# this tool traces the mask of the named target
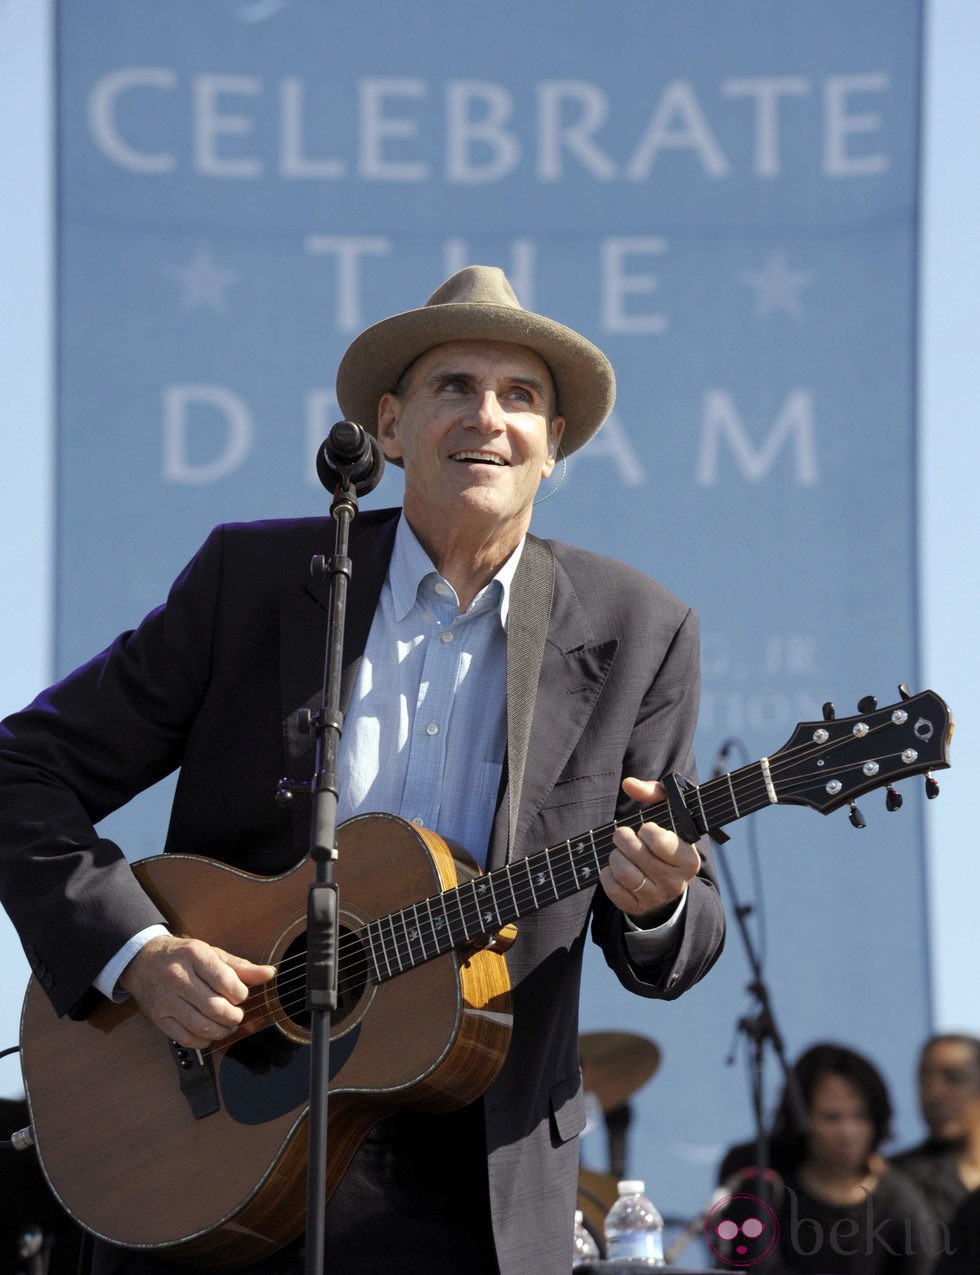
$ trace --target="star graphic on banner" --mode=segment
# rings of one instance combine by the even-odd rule
[[[756,313],[761,317],[781,310],[801,322],[805,316],[800,300],[800,293],[812,283],[812,273],[790,269],[784,250],[780,248],[772,248],[769,253],[762,268],[756,271],[741,271],[737,278],[756,291]]]
[[[238,272],[221,266],[216,262],[207,246],[198,246],[193,257],[186,265],[172,267],[168,273],[180,283],[182,289],[181,308],[187,310],[207,307],[217,314],[228,313],[230,309],[226,296],[227,288],[239,279]]]

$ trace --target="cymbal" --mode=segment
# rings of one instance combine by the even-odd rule
[[[659,1065],[661,1054],[659,1047],[651,1040],[637,1034],[621,1031],[605,1031],[583,1034],[578,1038],[584,1089],[595,1096],[604,1114],[622,1105],[653,1076]]]

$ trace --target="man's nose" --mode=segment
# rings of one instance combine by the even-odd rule
[[[505,413],[495,391],[488,389],[479,394],[476,409],[476,419],[483,430],[495,432],[503,427],[505,420]]]

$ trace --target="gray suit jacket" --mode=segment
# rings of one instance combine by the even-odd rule
[[[176,767],[180,769],[165,849],[206,854],[259,873],[283,872],[307,851],[308,813],[301,800],[286,812],[272,800],[280,776],[308,777],[313,755],[297,727],[298,708],[316,702],[322,682],[326,586],[309,580],[310,555],[333,552],[333,529],[327,520],[313,519],[218,527],[173,586],[167,604],[0,728],[0,896],[17,927],[32,967],[59,1012],[83,1016],[93,1004],[92,979],[131,934],[162,917],[135,883],[120,849],[97,835],[92,824]],[[494,822],[487,866],[556,844],[630,811],[618,787],[623,776],[655,777],[672,770],[693,775],[692,741],[698,702],[697,617],[664,589],[629,567],[556,543],[554,595],[534,709],[514,843],[508,846],[508,804],[501,800]],[[623,941],[623,917],[600,892],[585,891],[523,920],[507,959],[514,993],[514,1034],[504,1069],[484,1096],[494,1234],[503,1275],[567,1270],[577,1167],[577,1137],[584,1125],[576,1020],[582,952],[589,925],[621,983],[641,995],[673,999],[703,975],[720,953],[725,925],[708,854],[691,887],[679,943],[670,956],[649,969],[632,966]],[[349,695],[389,560],[398,510],[360,515],[352,530],[350,554],[354,564],[344,651],[344,689]]]

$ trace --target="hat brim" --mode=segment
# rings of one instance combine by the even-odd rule
[[[366,329],[351,343],[339,365],[336,388],[341,412],[376,437],[379,400],[384,393],[393,391],[403,373],[417,358],[436,345],[454,341],[480,339],[512,343],[529,348],[547,363],[555,385],[558,411],[566,420],[561,449],[568,455],[580,448],[595,434],[611,411],[615,398],[615,374],[607,358],[597,347],[572,329],[536,313],[511,306],[463,302],[432,305],[394,315]]]

